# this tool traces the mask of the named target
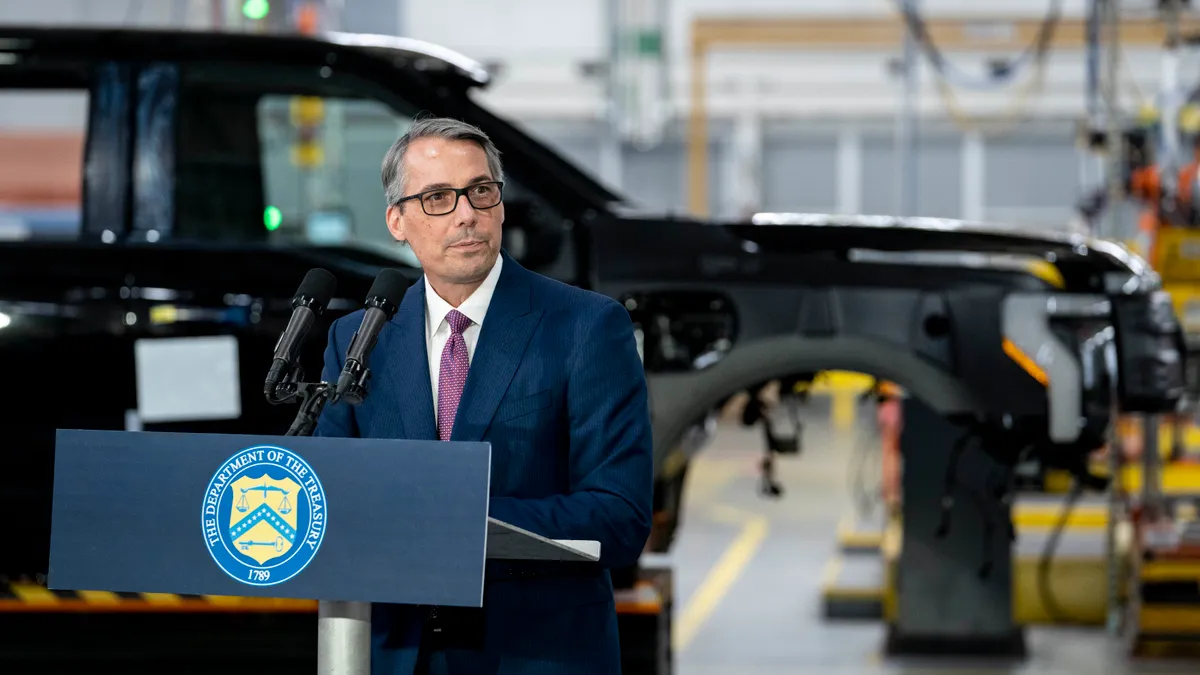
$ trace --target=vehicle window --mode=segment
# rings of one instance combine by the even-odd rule
[[[350,75],[322,76],[308,69],[259,66],[235,69],[219,64],[190,64],[181,71],[177,130],[175,238],[249,242],[286,246],[343,245],[378,252],[413,266],[418,264],[408,247],[395,241],[386,229],[384,192],[380,180],[381,162],[391,144],[410,127],[415,114],[438,114],[440,110],[408,105],[394,90],[384,90]],[[506,167],[504,245],[517,259],[549,274],[568,275],[572,259],[566,219],[535,189],[530,189],[530,178]]]
[[[385,250],[404,257],[410,264],[417,265],[409,250],[393,240],[384,223],[386,205],[380,178],[381,161],[389,146],[408,129],[412,120],[377,101],[347,98],[267,94],[258,99],[257,112],[265,203],[262,224],[273,244],[354,244]]]
[[[0,239],[73,238],[79,235],[82,219],[82,196],[84,144],[88,109],[88,93],[82,90],[43,90],[1,89],[0,94]]]

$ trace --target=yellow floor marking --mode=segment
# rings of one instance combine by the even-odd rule
[[[721,520],[730,519],[733,514],[740,514],[741,531],[712,568],[678,616],[674,634],[673,649],[678,653],[685,649],[740,576],[767,535],[768,525],[765,517],[730,508],[714,508],[715,515],[724,516]]]

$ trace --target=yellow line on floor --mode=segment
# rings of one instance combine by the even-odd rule
[[[767,519],[763,516],[729,508],[717,510],[728,519],[732,511],[741,514],[741,531],[710,570],[697,589],[678,615],[674,629],[673,650],[677,653],[685,649],[740,576],[764,540],[768,530]]]

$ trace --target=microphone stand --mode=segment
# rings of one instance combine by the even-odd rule
[[[366,602],[334,601],[320,600],[318,604],[318,675],[370,675],[371,604]],[[324,408],[333,392],[333,386],[326,382],[299,382],[303,377],[303,371],[295,366],[291,377],[275,386],[268,399],[279,404],[300,400],[300,407],[285,436],[312,436]]]
[[[332,386],[325,382],[305,382],[278,386],[276,392],[286,385],[295,391],[287,394],[284,402],[300,399],[300,407],[291,425],[285,434],[287,436],[311,436],[314,430],[332,391]]]

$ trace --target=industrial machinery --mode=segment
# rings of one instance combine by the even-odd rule
[[[1110,566],[1129,569],[1128,592],[1109,599],[1114,606],[1110,625],[1121,623],[1135,652],[1165,645],[1200,645],[1200,551],[1194,542],[1195,501],[1200,495],[1200,471],[1187,438],[1195,427],[1195,404],[1200,398],[1200,377],[1195,358],[1200,350],[1200,87],[1183,80],[1183,63],[1195,50],[1200,38],[1182,31],[1182,13],[1192,7],[1190,0],[1163,0],[1160,6],[1167,32],[1163,46],[1161,87],[1155,109],[1134,124],[1123,125],[1118,116],[1111,62],[1103,131],[1094,105],[1085,134],[1084,147],[1108,154],[1109,184],[1083,200],[1080,210],[1095,231],[1111,239],[1131,241],[1160,276],[1182,326],[1181,350],[1187,355],[1186,394],[1176,409],[1156,414],[1123,417],[1105,463],[1114,483],[1107,518],[1110,531],[1122,524],[1128,532],[1122,553],[1110,548]],[[1123,222],[1113,202],[1119,198],[1133,201],[1141,211],[1134,228]],[[1089,77],[1093,99],[1099,94],[1097,80]],[[1064,513],[1059,529],[1065,529],[1070,513]],[[1108,21],[1117,21],[1116,11],[1109,11]],[[1097,219],[1106,210],[1107,224]],[[1110,45],[1110,61],[1116,60]]]
[[[354,202],[381,203],[377,163],[406,122],[422,111],[457,117],[481,127],[499,145],[505,161],[505,245],[522,266],[621,300],[635,325],[650,388],[654,428],[656,529],[650,549],[668,547],[678,523],[687,464],[702,447],[713,411],[734,392],[830,370],[860,371],[898,384],[947,432],[908,454],[906,462],[931,466],[928,484],[905,486],[906,521],[920,537],[964,538],[978,554],[979,536],[1004,535],[1004,523],[959,504],[956,464],[984,457],[1002,476],[980,499],[1004,505],[1011,468],[1027,456],[1060,467],[1092,485],[1085,458],[1103,443],[1115,409],[1158,412],[1174,409],[1182,390],[1179,326],[1154,272],[1120,245],[1078,236],[969,225],[941,219],[768,214],[737,222],[710,222],[640,213],[557,154],[472,98],[490,80],[486,69],[466,57],[412,40],[362,35],[258,36],[76,29],[0,28],[0,90],[80,90],[88,95],[81,220],[76,235],[0,241],[0,358],[16,388],[2,414],[4,464],[0,503],[16,514],[0,556],[0,575],[19,581],[10,613],[0,611],[0,658],[66,659],[60,638],[96,615],[113,627],[118,617],[72,597],[76,612],[30,611],[46,563],[55,428],[133,428],[241,433],[282,433],[295,412],[263,401],[261,386],[297,280],[318,265],[339,278],[339,294],[326,313],[327,320],[355,309],[380,268],[398,268],[415,279],[420,272],[404,248],[377,238],[382,226],[348,219],[351,204],[317,200],[323,188],[341,180]],[[141,348],[152,342],[227,335],[237,340],[237,412],[208,418],[147,416],[138,386]],[[359,128],[383,128],[358,165],[342,146],[325,154],[315,140],[330,123],[335,101]],[[135,651],[145,649],[149,630],[227,631],[222,621],[202,621],[217,601],[180,598],[167,601],[195,609],[137,624]],[[653,622],[624,623],[623,645],[662,627],[665,606],[631,596],[629,614],[654,613]],[[279,180],[274,123],[294,129],[295,145],[281,153],[303,169]],[[215,641],[203,650],[215,659],[236,647],[240,659],[267,658],[241,641]],[[653,582],[640,570],[613,571],[618,593],[635,592]],[[1004,564],[987,551],[969,564],[985,573]],[[35,615],[46,636],[8,630],[8,624],[32,625]],[[67,383],[105,382],[103,398]],[[308,343],[305,363],[319,363],[323,344]],[[661,669],[662,649],[646,647],[647,660]],[[118,651],[127,646],[115,638],[90,644]],[[330,167],[342,170],[336,181],[320,181]],[[307,647],[288,652],[296,660],[310,657]],[[936,507],[907,496],[923,492]],[[655,672],[631,662],[626,672]]]

